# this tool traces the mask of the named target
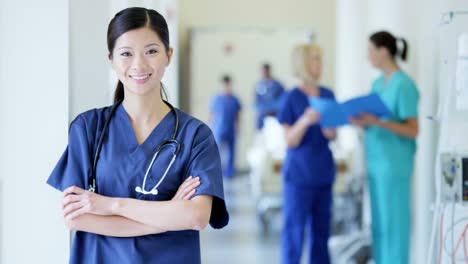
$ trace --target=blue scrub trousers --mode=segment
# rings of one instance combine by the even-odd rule
[[[307,186],[284,182],[283,187],[284,204],[283,209],[284,223],[281,239],[281,264],[299,264],[301,257],[305,232],[307,231],[309,259],[309,264],[326,264],[330,263],[328,248],[328,241],[330,234],[331,206],[332,206],[332,185],[312,185]]]
[[[235,138],[234,133],[231,135],[217,135],[215,136],[219,149],[222,161],[223,167],[223,176],[226,178],[232,178],[234,174],[235,168],[235,145],[236,141]]]
[[[375,264],[405,264],[409,263],[410,234],[410,224],[411,220],[410,213],[410,201],[411,177],[405,177],[401,178],[391,173],[381,173],[374,175],[370,172],[369,179],[369,185],[372,220],[372,251]]]

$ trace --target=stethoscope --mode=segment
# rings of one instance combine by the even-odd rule
[[[171,104],[164,100],[163,100],[165,104],[169,106],[173,115],[175,116],[175,127],[174,132],[171,139],[166,140],[160,144],[157,148],[147,169],[143,181],[142,186],[137,186],[135,189],[136,192],[145,195],[149,194],[154,195],[158,194],[158,188],[163,181],[167,175],[175,160],[180,151],[181,143],[175,138],[178,132],[179,124],[179,119],[178,114],[176,110]],[[162,149],[171,145],[175,147],[174,148],[171,160],[163,175],[159,181],[151,190],[147,191],[146,188],[146,181],[152,167],[157,157]],[[96,171],[97,163],[102,146],[104,137],[110,121],[116,110],[122,102],[122,101],[115,103],[106,121],[99,139],[96,151],[94,158],[91,174],[88,178],[88,191],[93,192],[97,192],[96,175]]]

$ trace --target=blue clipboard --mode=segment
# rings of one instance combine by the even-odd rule
[[[367,113],[372,114],[378,117],[382,117],[391,115],[391,112],[381,99],[379,95],[372,93],[372,94],[351,99],[342,103],[339,103],[332,99],[328,99],[313,97],[309,97],[309,105],[314,109],[319,112],[321,116],[319,122],[322,127],[336,127],[349,124],[349,119],[358,116],[363,113]]]
[[[342,103],[342,106],[348,114],[352,117],[356,117],[363,113],[367,113],[372,114],[378,117],[382,117],[391,115],[391,112],[382,100],[380,96],[375,93],[371,93],[371,94],[354,98]]]
[[[335,127],[347,124],[348,120],[347,115],[344,108],[340,106],[339,103],[332,99],[326,99],[314,97],[309,97],[309,103],[312,108],[320,113],[320,119],[319,124],[324,127]]]

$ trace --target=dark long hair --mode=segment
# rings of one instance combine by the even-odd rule
[[[394,60],[397,55],[399,55],[402,60],[405,61],[407,60],[408,46],[407,41],[403,38],[397,38],[390,33],[386,31],[380,31],[371,35],[369,39],[377,48],[381,48],[382,47],[386,48]],[[403,46],[401,51],[399,53],[398,46],[398,41],[400,41],[401,42]]]
[[[110,58],[113,58],[113,49],[118,38],[123,34],[129,31],[145,27],[147,27],[156,33],[163,43],[167,54],[170,48],[169,41],[169,33],[166,21],[162,15],[155,10],[138,7],[130,7],[132,8],[127,8],[118,12],[110,22],[108,27],[107,36],[107,45]],[[124,87],[120,80],[119,80],[114,93],[114,103],[121,102],[124,98]],[[163,99],[163,94],[167,96],[162,83],[161,85],[161,96]]]

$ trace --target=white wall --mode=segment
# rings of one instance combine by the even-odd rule
[[[455,15],[453,22],[448,25],[438,27],[437,34],[439,38],[438,53],[438,59],[437,63],[439,66],[438,70],[439,76],[438,85],[439,89],[437,94],[439,97],[440,116],[440,121],[436,124],[439,130],[437,154],[437,162],[439,162],[438,155],[442,152],[454,152],[468,155],[468,142],[466,139],[466,131],[468,131],[468,110],[457,109],[456,105],[457,95],[455,89],[455,75],[458,37],[460,33],[468,33],[468,14],[464,15]],[[468,214],[465,206],[458,204],[454,207],[454,220],[456,223],[459,219],[466,218],[461,224],[457,225],[453,234],[454,243],[457,243],[459,237],[468,221]],[[452,226],[451,220],[452,208],[452,204],[448,204],[445,211],[444,224],[443,239],[448,238],[447,248],[452,251],[452,235],[449,231]],[[456,11],[463,11],[468,12],[468,3],[457,1],[447,1],[439,4],[439,12]],[[442,257],[442,263],[451,263],[451,258],[448,252],[444,250]],[[459,248],[456,258],[466,261],[463,255],[463,249]],[[438,187],[441,176],[436,169],[436,187]],[[437,235],[441,234],[437,227]],[[433,203],[435,197],[430,197]],[[440,15],[437,22],[441,22]],[[468,104],[465,100],[464,105]]]
[[[4,212],[4,195],[3,186],[4,174],[2,168],[5,168],[7,161],[7,151],[3,147],[0,151],[0,264],[2,263],[2,257],[4,253],[3,244],[5,235],[4,234],[4,227],[3,222]],[[4,117],[5,119],[8,114],[7,101],[8,98],[6,93],[3,92],[7,89],[3,85],[6,81],[6,68],[7,66],[6,59],[0,57],[0,93],[5,95],[0,97],[0,120],[3,124]],[[2,0],[0,3],[0,35],[7,29],[6,22],[6,4]],[[0,146],[6,146],[7,139],[6,136],[6,130],[2,129],[0,131]],[[6,43],[0,40],[0,51],[5,49]],[[5,126],[2,124],[2,128]]]
[[[179,0],[179,7],[179,47],[181,75],[181,104],[186,107],[188,100],[184,95],[184,89],[188,89],[188,52],[189,30],[194,27],[202,28],[215,26],[221,28],[277,28],[283,30],[291,29],[300,30],[309,30],[316,33],[318,43],[322,46],[324,53],[323,83],[333,88],[335,83],[334,73],[335,55],[335,1],[307,0],[293,0],[289,1],[275,0],[257,0],[253,1],[245,0],[232,1],[228,0]],[[253,87],[247,87],[243,89],[249,89],[253,91]],[[207,57],[209,52],[207,49]]]
[[[1,210],[2,210],[1,263],[65,263],[68,255],[68,233],[63,226],[60,214],[60,194],[47,185],[45,181],[66,144],[68,117],[68,1],[51,0],[23,2],[25,1],[3,0],[0,4],[1,60],[0,77],[1,97],[1,141],[0,175],[3,181]]]

